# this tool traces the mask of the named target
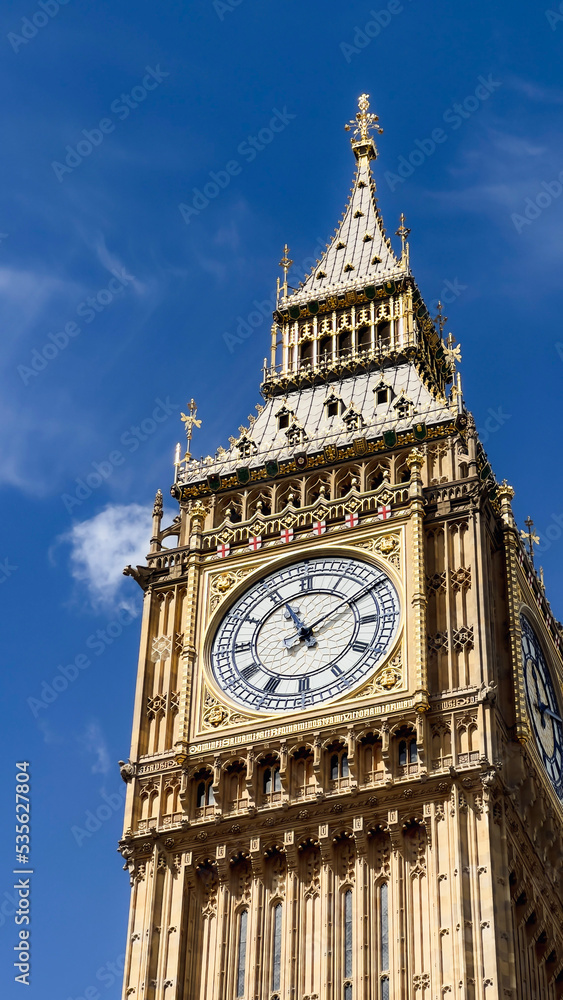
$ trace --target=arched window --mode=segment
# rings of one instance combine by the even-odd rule
[[[391,323],[387,321],[377,325],[377,346],[384,349],[390,347],[391,335]]]
[[[321,339],[318,349],[319,351],[319,360],[327,362],[332,358],[332,336],[328,336]]]
[[[206,787],[205,782],[201,781],[198,785],[197,789],[196,806],[198,808],[203,808],[206,803]]]
[[[268,766],[265,766],[262,772],[262,791],[264,796],[271,801],[280,801],[282,788],[279,763],[274,762],[278,759],[270,756],[263,762]]]
[[[300,360],[301,364],[309,365],[312,363],[313,355],[313,341],[307,341],[301,345],[300,350]]]
[[[199,777],[196,787],[196,816],[200,816],[213,813],[214,809],[208,809],[208,807],[214,807],[215,801],[213,786],[213,780],[211,774],[200,772],[200,776],[196,775],[196,779]]]
[[[244,996],[245,988],[246,952],[247,948],[247,933],[248,913],[247,909],[240,912],[239,921],[238,947],[237,964],[236,987],[236,994],[237,998]]]
[[[352,347],[352,332],[349,330],[344,330],[339,336],[338,340],[339,350],[340,355],[346,355],[351,351]]]
[[[340,786],[344,778],[343,787],[347,787],[349,775],[348,752],[343,748],[331,754],[329,770],[331,781],[336,782]]]
[[[415,734],[405,734],[404,738],[400,739],[398,746],[398,766],[406,768],[410,765],[417,765],[418,759],[418,750]]]
[[[364,351],[368,351],[371,347],[371,332],[369,326],[363,326],[358,329],[357,334],[357,341],[358,349]]]

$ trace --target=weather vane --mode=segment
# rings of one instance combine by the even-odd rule
[[[187,449],[183,461],[186,462],[191,458],[190,446],[194,427],[200,428],[202,423],[202,419],[196,419],[197,411],[197,405],[192,397],[188,405],[189,414],[181,413],[181,419],[184,424],[187,438]]]
[[[528,546],[528,552],[533,566],[534,562],[534,545],[539,544],[540,540],[539,536],[533,531],[534,523],[529,515],[524,522],[528,530],[527,531],[521,530],[520,533],[521,537]]]
[[[372,130],[380,134],[383,133],[383,129],[379,126],[379,119],[378,115],[369,112],[369,94],[362,94],[358,100],[358,104],[359,110],[355,118],[343,127],[348,131],[353,130],[352,146],[361,143],[372,142],[375,153],[377,156],[377,150],[370,133]]]

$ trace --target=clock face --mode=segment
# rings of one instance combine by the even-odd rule
[[[528,619],[522,614],[521,621],[525,688],[528,708],[537,744],[550,779],[559,797],[563,800],[563,721],[556,693],[540,643]]]
[[[268,713],[300,710],[338,697],[372,673],[389,652],[399,624],[400,606],[397,591],[386,573],[370,564],[347,557],[319,557],[294,563],[267,576],[249,588],[228,611],[218,628],[211,648],[211,665],[216,682],[231,699],[253,710]]]

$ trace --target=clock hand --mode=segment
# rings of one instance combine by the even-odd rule
[[[302,623],[289,604],[286,604],[286,610],[283,615],[292,619],[298,630],[297,634],[293,636],[284,638],[283,643],[287,650],[295,644],[295,640],[299,641],[304,640],[307,646],[312,647],[316,645],[316,640],[312,635],[311,630]]]
[[[309,629],[311,632],[315,629],[326,619],[331,616],[340,608],[346,605],[350,605],[358,600],[366,594],[381,581],[381,576],[379,579],[365,587],[358,593],[347,599],[342,600],[337,605],[311,625]]]
[[[304,628],[304,625],[298,617],[296,612],[293,610],[289,604],[285,604],[286,611],[284,612],[284,616],[286,619],[291,618],[298,629]]]
[[[559,722],[563,722],[563,720],[555,713],[550,709],[548,705],[541,703],[536,706],[541,713],[543,719],[544,714],[549,716]]]

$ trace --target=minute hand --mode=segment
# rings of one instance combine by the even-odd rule
[[[560,716],[553,712],[549,707],[546,706],[540,709],[542,715],[546,714],[557,721],[561,723],[563,721]]]
[[[370,591],[379,583],[380,583],[382,578],[379,579],[370,584],[358,593],[347,599],[342,600],[333,608],[312,624],[309,628],[311,632],[326,619],[334,614],[340,607],[351,604],[359,599]]]

